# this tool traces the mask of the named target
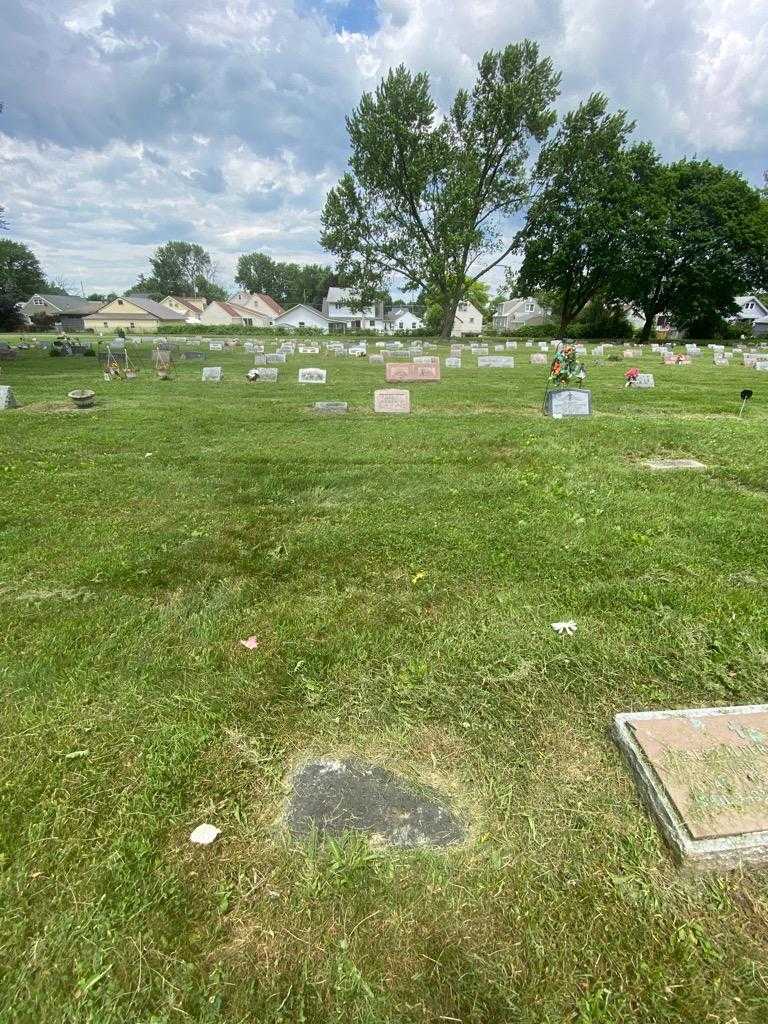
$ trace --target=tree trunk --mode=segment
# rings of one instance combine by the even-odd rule
[[[645,321],[638,340],[642,343],[646,342],[649,340],[651,332],[653,328],[653,323],[655,315],[652,311],[650,314],[644,311],[645,317]]]
[[[458,295],[447,300],[444,308],[440,332],[440,339],[447,339],[451,337],[451,333],[453,329],[458,304],[460,300]]]

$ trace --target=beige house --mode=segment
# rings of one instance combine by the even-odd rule
[[[252,327],[269,326],[271,317],[233,302],[228,302],[217,300],[212,300],[200,315],[199,322],[203,324],[222,325],[229,325],[233,324]]]
[[[168,295],[161,300],[161,304],[176,312],[183,314],[187,322],[194,323],[200,322],[200,315],[207,305],[207,300],[202,297],[193,297]]]
[[[227,300],[232,304],[253,310],[271,319],[281,315],[285,312],[284,308],[275,300],[268,295],[261,293],[252,293],[245,291],[241,291]]]
[[[478,309],[470,302],[466,301],[461,301],[458,305],[451,334],[454,337],[460,337],[466,335],[478,335],[482,334],[483,328],[483,320],[482,315]]]
[[[84,317],[85,328],[97,331],[111,331],[121,328],[127,333],[135,333],[142,334],[156,332],[159,324],[166,323],[184,323],[186,319],[184,315],[143,296],[134,295],[115,299],[103,305],[95,312]]]

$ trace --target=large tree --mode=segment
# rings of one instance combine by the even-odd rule
[[[606,97],[597,92],[564,118],[555,136],[540,151],[533,177],[537,194],[530,206],[520,240],[524,255],[518,281],[522,294],[535,294],[538,290],[554,291],[559,297],[560,327],[562,332],[597,295],[614,292],[632,246],[633,230],[642,191],[659,160],[649,143],[628,144],[634,125],[623,110],[608,114]]]
[[[346,122],[352,151],[347,172],[329,194],[323,211],[321,243],[337,257],[337,268],[358,289],[361,306],[381,290],[384,280],[396,275],[405,290],[423,290],[436,297],[443,312],[440,334],[449,337],[466,280],[479,280],[513,251],[504,238],[510,219],[528,199],[527,158],[531,141],[542,142],[556,119],[551,106],[558,93],[559,79],[549,59],[540,59],[536,44],[528,40],[482,56],[472,91],[460,90],[444,117],[439,114],[425,73],[413,74],[403,66],[391,70],[372,95],[367,92]]]
[[[276,261],[265,253],[253,252],[240,255],[234,281],[249,291],[266,294],[287,308],[300,302],[319,307],[330,286],[341,282],[331,267],[314,264],[302,264]]]
[[[210,300],[226,298],[226,292],[216,281],[216,271],[210,254],[199,244],[180,241],[169,241],[156,249],[150,260],[151,272],[149,276],[140,275],[138,282],[124,294],[147,294],[159,300],[170,294],[185,296],[201,296]]]
[[[0,239],[0,290],[4,295],[12,297],[15,302],[25,301],[35,293],[46,291],[46,281],[37,258],[27,245],[7,239]]]
[[[641,197],[640,217],[635,221],[631,248],[620,295],[646,318],[640,339],[648,340],[657,314],[663,312],[670,315],[677,326],[685,327],[701,321],[716,321],[737,310],[735,295],[764,286],[768,280],[768,204],[759,190],[750,186],[739,173],[705,161],[685,160],[657,167]]]

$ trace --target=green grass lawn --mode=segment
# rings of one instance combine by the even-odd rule
[[[24,407],[0,414],[0,631],[2,651],[0,1022],[93,1024],[204,1022],[601,1024],[675,1022],[734,1024],[768,1021],[768,883],[759,871],[715,877],[686,876],[672,863],[607,732],[614,712],[765,701],[768,672],[768,378],[742,367],[714,368],[707,353],[689,367],[664,367],[656,355],[636,362],[657,377],[655,391],[625,391],[622,362],[589,367],[595,416],[554,422],[540,414],[546,372],[520,348],[516,370],[477,370],[470,356],[439,383],[411,384],[412,416],[373,416],[372,392],[385,385],[383,367],[324,356],[290,357],[277,384],[247,385],[248,354],[211,353],[206,363],[225,367],[222,384],[201,384],[201,363],[182,363],[169,383],[153,379],[146,350],[139,380],[104,383],[94,360],[25,353],[0,371]],[[335,844],[299,844],[279,824],[289,771],[309,756],[354,753],[445,792],[471,825],[467,845],[443,852],[385,852],[354,838]],[[651,473],[639,461],[650,456],[698,458],[707,472]],[[69,389],[94,386],[99,404],[93,412],[59,412]],[[222,828],[221,840],[206,850],[189,845],[189,831],[205,820]],[[349,401],[349,416],[320,418],[310,410],[315,399]],[[327,386],[297,386],[298,367],[326,366]],[[574,618],[577,636],[558,639],[549,623]],[[756,392],[744,419],[735,419],[743,386]],[[237,643],[251,633],[262,639],[255,653]]]

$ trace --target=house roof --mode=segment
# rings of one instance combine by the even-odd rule
[[[421,319],[418,315],[414,313],[405,306],[396,306],[385,313],[384,318],[385,321],[390,322],[395,320],[405,314],[412,315],[417,319]]]
[[[257,298],[258,298],[273,311],[276,315],[280,315],[285,312],[284,308],[275,300],[269,295],[262,293],[254,293]]]
[[[282,314],[280,316],[286,315],[296,309],[305,309],[312,313],[313,315],[330,322],[327,316],[313,307],[303,303],[298,303],[291,307]]]
[[[84,315],[93,312],[102,306],[104,303],[100,301],[88,301],[81,297],[76,296],[53,294],[36,293],[27,301],[29,302],[35,298],[41,298],[62,312],[71,315],[82,314]]]
[[[199,307],[195,305],[193,299],[190,297],[185,297],[173,295],[170,295],[165,298],[171,299],[187,307],[192,313],[199,314],[201,311]]]
[[[184,320],[184,315],[173,310],[149,298],[139,295],[132,295],[130,296],[125,296],[126,301],[132,302],[147,313],[161,320]]]
[[[337,287],[333,286],[328,288],[327,299],[328,302],[335,302],[344,301],[350,298],[353,293],[353,289]]]

